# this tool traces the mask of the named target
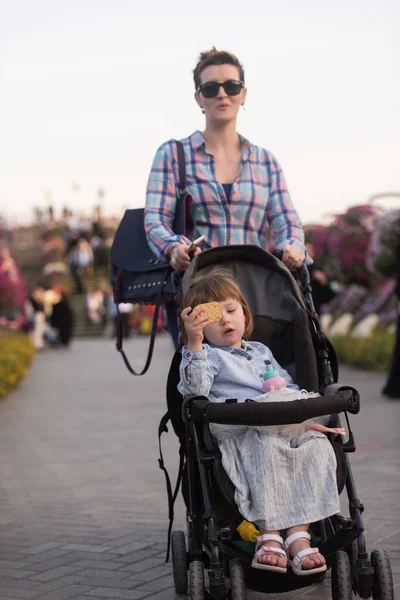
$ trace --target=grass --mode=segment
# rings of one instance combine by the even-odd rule
[[[368,338],[362,339],[354,338],[349,335],[343,336],[338,336],[330,338],[338,356],[339,362],[365,370],[386,371],[390,369],[394,344],[394,333],[389,333],[385,330],[378,329]]]

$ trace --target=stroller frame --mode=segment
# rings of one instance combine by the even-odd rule
[[[182,408],[185,435],[181,442],[181,461],[176,489],[170,504],[170,531],[172,525],[174,501],[181,483],[183,460],[185,455],[184,478],[186,494],[182,485],[187,510],[188,544],[187,551],[184,531],[172,532],[172,557],[175,587],[177,593],[185,593],[189,587],[190,600],[230,598],[234,600],[245,600],[245,587],[265,593],[287,591],[311,585],[324,579],[325,573],[299,577],[289,571],[284,575],[251,568],[252,555],[234,542],[238,537],[235,530],[240,521],[231,520],[227,526],[219,527],[216,509],[215,466],[220,457],[219,450],[209,431],[208,423],[213,421],[212,413],[222,408],[226,412],[238,406],[232,403],[216,405],[203,396],[184,400]],[[330,441],[340,445],[345,475],[344,486],[348,496],[350,519],[338,514],[312,525],[311,529],[322,539],[319,549],[332,573],[332,599],[337,600],[351,600],[353,592],[364,598],[381,598],[394,599],[390,562],[385,550],[374,550],[370,558],[367,552],[362,515],[365,508],[358,497],[348,455],[356,450],[354,437],[346,412],[357,413],[359,409],[359,396],[356,389],[337,384],[337,372],[333,373],[331,363],[334,353],[324,333],[320,331],[318,319],[314,307],[308,270],[304,264],[296,274],[313,329],[313,339],[316,352],[318,370],[329,412],[321,412],[317,414],[332,414],[335,427],[341,426],[338,413],[344,412],[348,428],[348,440],[345,444],[336,436],[328,435]],[[229,490],[224,489],[224,481],[218,480],[218,492],[228,501]],[[287,416],[287,423],[303,422],[305,418],[302,412],[292,420]],[[298,403],[310,405],[310,399],[285,403],[287,407]],[[205,589],[204,570],[208,571],[208,593]],[[231,590],[226,589],[226,577],[231,578]],[[281,405],[279,415],[283,412],[283,403],[275,403]],[[267,405],[257,405],[262,411]],[[218,419],[214,422],[231,422]],[[306,417],[317,416],[315,412]],[[164,469],[161,458],[160,467]]]

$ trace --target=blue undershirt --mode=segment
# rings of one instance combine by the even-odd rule
[[[232,187],[233,184],[231,183],[224,183],[226,184],[222,184],[226,197],[228,202],[230,202]]]

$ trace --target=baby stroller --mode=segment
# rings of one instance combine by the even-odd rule
[[[339,493],[346,489],[349,501],[349,517],[337,515],[312,525],[310,533],[331,570],[333,600],[351,600],[353,591],[363,598],[394,599],[390,562],[385,550],[375,550],[368,556],[363,532],[362,503],[358,498],[347,454],[355,451],[355,442],[347,414],[359,412],[359,394],[354,388],[338,384],[338,368],[334,349],[320,329],[313,304],[307,267],[303,266],[294,274],[276,257],[258,247],[238,245],[214,248],[203,252],[192,261],[182,280],[181,292],[185,292],[192,278],[200,273],[205,274],[217,266],[231,271],[240,285],[251,308],[254,320],[252,339],[266,344],[279,362],[290,374],[299,387],[320,392],[322,397],[303,399],[290,402],[258,403],[252,402],[238,403],[231,399],[223,403],[211,403],[204,397],[185,399],[178,392],[180,352],[175,352],[167,380],[167,397],[168,411],[160,423],[159,438],[169,419],[180,441],[180,461],[178,478],[174,493],[166,472],[169,506],[168,559],[171,541],[173,571],[176,593],[183,594],[189,591],[190,600],[219,599],[246,600],[246,588],[265,593],[283,592],[314,584],[324,578],[325,573],[299,577],[289,571],[284,575],[250,567],[255,545],[241,541],[236,529],[242,519],[234,501],[234,487],[222,467],[219,449],[209,430],[209,423],[253,425],[272,425],[298,423],[317,416],[332,414],[330,425],[335,428],[341,426],[338,414],[343,412],[347,423],[348,441],[344,443],[341,436],[328,434],[337,459],[337,482]],[[172,531],[173,505],[181,485],[187,512],[187,537],[183,531]],[[166,470],[160,454],[160,469]]]

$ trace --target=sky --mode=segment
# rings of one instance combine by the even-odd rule
[[[294,203],[304,223],[325,222],[349,206],[366,202],[370,195],[388,191],[400,192],[400,3],[396,0],[337,0],[333,3],[322,0],[257,0],[197,3],[178,0],[143,2],[135,0],[0,0],[0,214],[24,222],[32,216],[32,206],[46,207],[50,198],[57,212],[64,205],[89,212],[98,200],[98,188],[105,190],[102,202],[106,213],[120,215],[124,209],[144,206],[147,178],[157,148],[168,138],[183,138],[204,125],[204,118],[195,102],[192,72],[200,52],[214,46],[234,52],[244,64],[248,91],[246,109],[238,119],[238,131],[252,142],[270,150],[281,164]],[[399,198],[379,201],[381,206],[398,206]]]

